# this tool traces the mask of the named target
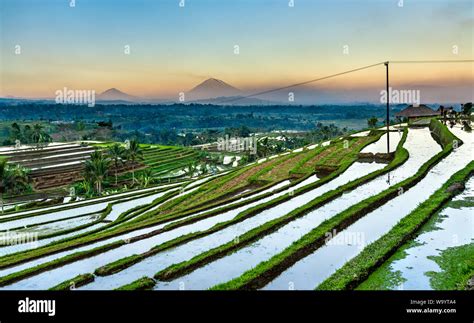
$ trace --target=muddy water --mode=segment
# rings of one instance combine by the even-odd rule
[[[202,220],[191,225],[186,226],[155,236],[151,238],[135,242],[120,248],[108,252],[96,257],[83,260],[82,263],[87,263],[91,266],[90,270],[126,256],[135,253],[145,252],[155,245],[191,232],[207,229],[219,222],[228,220],[236,216],[239,212],[256,205],[262,201],[272,199],[277,195],[287,194],[288,190],[279,193],[258,201],[208,219]],[[152,227],[135,231],[102,241],[83,247],[49,256],[13,267],[0,270],[1,276],[56,259],[75,252],[87,250],[115,241],[127,239],[138,235],[147,233],[183,219],[179,219]],[[290,182],[285,181],[256,194],[255,196],[261,195],[286,185]],[[317,176],[312,176],[298,185],[308,184],[318,180]],[[74,270],[74,266],[77,262],[69,266]],[[94,263],[94,259],[100,261],[99,263]],[[68,269],[67,266],[58,269]],[[34,248],[36,244],[31,244]],[[194,214],[189,217],[197,215]],[[108,255],[108,257],[103,256]]]
[[[326,220],[358,202],[389,187],[388,178],[392,184],[403,180],[412,174],[427,160],[441,149],[431,137],[429,130],[425,129],[417,129],[409,131],[405,146],[411,156],[407,162],[395,170],[389,175],[383,175],[347,193],[325,205],[286,225],[275,232],[266,236],[247,247],[196,270],[188,275],[170,283],[161,283],[156,287],[164,289],[175,289],[184,283],[186,289],[206,289],[216,284],[227,281],[240,275],[254,267],[259,263],[270,258],[283,250],[292,243]],[[352,175],[354,179],[361,176],[357,173]],[[297,204],[292,207],[297,207],[303,204]]]
[[[111,289],[132,281],[146,274],[151,275],[160,269],[162,269],[174,263],[188,259],[197,254],[218,246],[223,243],[233,239],[243,233],[272,219],[282,216],[298,206],[306,203],[318,196],[343,184],[353,179],[356,174],[362,175],[370,172],[375,168],[382,167],[385,165],[362,163],[355,163],[344,173],[332,181],[304,194],[297,196],[290,200],[272,208],[266,210],[248,219],[205,237],[192,241],[187,244],[166,252],[149,258],[117,274],[107,277],[98,277],[94,283],[84,287],[94,289]],[[269,198],[260,200],[252,205],[258,205],[283,194],[277,194]],[[313,180],[317,177],[312,176],[305,181]],[[305,183],[301,183],[297,186],[305,185]],[[288,190],[281,193],[286,194]]]
[[[474,206],[456,208],[448,206],[436,215],[435,226],[425,230],[415,239],[413,244],[407,245],[403,248],[405,256],[401,259],[395,260],[388,263],[391,273],[397,273],[402,282],[398,285],[387,286],[391,289],[422,290],[428,290],[433,289],[430,283],[430,278],[424,273],[432,271],[440,273],[441,269],[435,261],[428,257],[439,256],[441,252],[449,248],[474,243]],[[469,180],[463,193],[454,198],[453,201],[474,200],[474,177]]]
[[[341,231],[334,237],[335,243],[325,245],[295,264],[266,286],[265,289],[288,289],[289,284],[295,289],[313,289],[327,278],[348,261],[360,253],[364,246],[378,239],[387,232],[399,221],[413,210],[433,193],[456,172],[466,166],[472,159],[474,148],[473,135],[462,131],[458,128],[453,128],[452,132],[466,143],[457,149],[430,170],[426,177],[411,189],[393,199],[354,223],[345,230]],[[355,236],[361,237],[360,241],[348,238]]]

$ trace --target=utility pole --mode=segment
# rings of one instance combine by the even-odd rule
[[[389,113],[390,95],[389,90],[389,61],[386,61],[384,64],[386,68],[386,91],[387,95],[386,110],[386,119],[387,139],[387,154],[390,154],[390,149],[389,132],[390,128],[389,130],[390,125],[389,122],[390,118]]]
[[[4,202],[3,198],[4,188],[2,183],[0,181],[0,200],[1,212],[3,215],[4,211]]]

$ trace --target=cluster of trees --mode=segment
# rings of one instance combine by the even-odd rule
[[[29,170],[25,168],[18,165],[12,165],[8,164],[6,159],[0,157],[0,195],[2,207],[2,213],[3,211],[3,196],[5,193],[11,195],[16,195],[24,193],[31,190],[28,174]]]
[[[378,122],[378,118],[377,118],[373,116],[374,117],[372,117],[367,120],[367,124],[369,128],[374,128],[376,127]]]
[[[32,126],[27,124],[22,127],[17,123],[13,122],[10,128],[10,138],[4,141],[4,145],[13,145],[18,139],[21,143],[28,144],[34,144],[38,145],[45,144],[51,142],[51,137],[45,130],[43,125],[37,123]]]
[[[461,105],[462,109],[462,113],[466,116],[470,116],[472,112],[472,102],[469,102]]]
[[[206,175],[210,173],[214,173],[218,171],[217,166],[215,165],[222,163],[224,156],[219,154],[211,154],[205,151],[200,151],[198,156],[195,159],[182,169],[185,175],[191,178],[198,175]]]
[[[309,144],[313,141],[309,135],[300,137],[289,137],[283,134],[278,140],[274,138],[270,137],[265,137],[261,138],[257,141],[257,145],[256,154],[252,154],[248,153],[242,162],[250,162],[254,161],[257,157],[262,158],[272,155],[282,153],[286,151],[290,150]]]
[[[124,147],[116,142],[105,151],[97,150],[91,154],[91,158],[85,162],[84,176],[84,180],[79,186],[80,191],[86,195],[102,194],[104,183],[111,174],[110,170],[113,165],[116,186],[118,182],[118,169],[125,164],[130,164],[132,173],[132,185],[134,185],[137,181],[135,177],[135,170],[136,162],[143,159],[143,153],[137,141],[132,140]],[[140,180],[144,186],[148,186],[152,180],[152,176],[151,171],[143,171]]]
[[[156,143],[168,145],[182,145],[186,146],[212,142],[217,130],[219,136],[229,133],[235,136],[244,137],[249,134],[249,128],[254,132],[267,132],[277,129],[282,129],[308,131],[312,129],[315,123],[321,120],[358,119],[365,123],[366,119],[372,116],[383,117],[384,109],[379,105],[368,105],[364,104],[351,106],[344,105],[302,106],[295,105],[281,106],[227,106],[195,104],[147,105],[143,104],[123,105],[99,105],[86,109],[65,105],[44,103],[20,102],[13,104],[0,102],[0,120],[18,120],[18,115],[25,116],[31,120],[42,120],[70,122],[74,121],[65,132],[65,137],[77,140],[105,140],[122,141],[128,138],[133,138],[143,143]],[[51,134],[58,138],[62,138],[59,126]],[[74,131],[83,132],[78,139],[73,138]],[[106,115],[107,119],[100,121]]]
[[[315,127],[315,128],[308,132],[289,134],[281,134],[278,139],[268,136],[263,137],[258,139],[257,144],[257,149],[256,154],[247,154],[242,158],[242,163],[254,161],[257,158],[262,158],[271,155],[280,153],[314,143],[322,142],[329,139],[347,134],[349,130],[346,127],[340,128],[333,124],[329,124],[329,125],[318,122]]]
[[[442,114],[443,123],[449,124],[451,128],[458,122],[462,124],[464,130],[468,131],[472,130],[471,124],[472,102],[467,102],[469,103],[461,104],[461,111],[457,112],[450,109],[446,110],[442,105],[440,107]]]

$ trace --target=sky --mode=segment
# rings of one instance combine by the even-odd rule
[[[133,95],[151,98],[173,98],[210,77],[220,79],[248,93],[286,85],[388,60],[473,60],[473,2],[461,0],[404,0],[402,7],[399,0],[294,0],[294,6],[289,6],[290,0],[185,0],[183,8],[178,0],[75,0],[75,6],[70,6],[71,0],[0,0],[0,97],[13,96],[33,98],[53,97],[56,90],[66,87],[70,89],[92,89],[99,93],[113,87]],[[472,100],[473,63],[456,64],[393,64],[389,70],[393,87],[424,90],[426,100]],[[374,99],[385,84],[385,69],[381,66],[296,89],[307,94],[324,92],[336,101],[345,93],[348,100],[358,101]]]

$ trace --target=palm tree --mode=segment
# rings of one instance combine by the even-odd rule
[[[38,144],[38,147],[40,147],[40,144],[49,142],[50,140],[51,142],[51,137],[44,131],[44,127],[40,124],[35,124],[32,131],[31,138],[34,143]]]
[[[203,175],[205,175],[209,173],[208,165],[205,163],[201,163],[200,168],[202,176]]]
[[[138,142],[135,140],[131,140],[133,141],[130,141],[129,145],[125,151],[125,155],[127,160],[132,163],[132,183],[136,182],[135,181],[134,171],[135,169],[135,162],[138,160],[143,160],[143,153],[140,147]]]
[[[109,146],[108,153],[113,162],[115,171],[115,184],[117,187],[118,179],[118,167],[123,163],[123,159],[125,154],[125,150],[124,149],[120,144],[116,143],[115,144],[110,147]]]
[[[94,185],[95,185],[97,193],[100,195],[102,191],[102,186],[103,182],[107,175],[110,162],[110,160],[103,155],[100,151],[97,150],[91,154],[91,158],[85,162],[85,172],[84,177]]]
[[[145,188],[151,183],[153,182],[152,170],[149,167],[142,172],[140,177],[141,185]]]
[[[0,186],[3,179],[3,177],[6,171],[7,160],[4,158],[0,158]]]
[[[369,128],[375,128],[377,124],[378,120],[376,117],[373,116],[367,120],[367,124]]]
[[[79,187],[81,191],[83,191],[85,196],[87,197],[91,197],[93,195],[93,191],[92,187],[90,183],[87,179],[84,179],[80,184],[79,182]]]
[[[257,142],[257,155],[260,157],[265,157],[269,154],[270,150],[269,142],[268,141],[268,137],[265,137]]]
[[[30,189],[28,173],[29,173],[29,170],[23,167],[18,165],[12,166],[8,165],[6,159],[0,159],[0,200],[2,207],[2,214],[4,211],[3,198],[3,194],[7,192],[13,194],[20,194]]]
[[[198,167],[198,165],[196,161],[193,161],[188,164],[188,165],[184,170],[184,171],[186,174],[188,176],[192,178],[196,172]]]
[[[20,194],[26,191],[30,188],[29,183],[29,178],[28,176],[29,170],[19,165],[13,166],[7,166],[6,171],[3,175],[4,181],[3,185],[4,185],[6,192],[13,194]]]

